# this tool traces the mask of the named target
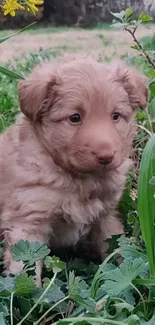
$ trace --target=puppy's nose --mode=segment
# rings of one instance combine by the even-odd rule
[[[107,165],[111,163],[114,158],[114,154],[112,153],[107,153],[109,152],[105,153],[107,152],[101,154],[97,154],[97,159],[99,163],[103,165]]]

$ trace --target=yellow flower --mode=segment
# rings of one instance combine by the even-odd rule
[[[4,12],[4,15],[10,14],[11,16],[15,16],[16,12],[14,11],[19,10],[25,10],[25,9],[21,4],[17,3],[17,0],[4,0],[3,3],[5,3],[1,6]]]
[[[28,11],[29,11],[35,15],[38,10],[39,9],[35,6],[37,5],[42,5],[43,3],[43,1],[39,0],[26,0],[25,3],[28,9]]]

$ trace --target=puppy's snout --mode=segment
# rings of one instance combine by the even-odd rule
[[[114,153],[112,152],[105,152],[101,153],[98,153],[97,155],[97,159],[99,163],[103,165],[107,165],[111,163],[113,161],[114,157]]]

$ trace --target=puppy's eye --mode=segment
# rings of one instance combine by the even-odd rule
[[[75,124],[80,122],[81,121],[81,117],[79,113],[76,113],[74,114],[69,117],[70,121],[71,122]]]
[[[120,113],[116,112],[112,114],[112,118],[114,121],[118,121],[120,118]]]

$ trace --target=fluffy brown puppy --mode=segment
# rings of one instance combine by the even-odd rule
[[[12,260],[9,246],[21,239],[49,243],[53,249],[70,245],[74,245],[86,236],[91,237],[90,243],[98,254],[103,258],[105,249],[104,240],[114,234],[119,234],[123,232],[122,222],[115,215],[115,210],[125,185],[126,175],[131,164],[129,157],[134,134],[133,129],[135,110],[138,106],[143,109],[146,105],[148,92],[146,79],[130,68],[121,63],[104,64],[83,60],[57,66],[46,64],[35,69],[27,79],[19,83],[19,92],[20,106],[22,113],[15,124],[6,131],[0,138],[0,211],[1,231],[5,237],[5,246],[4,261],[6,272],[16,273],[22,269],[23,265]],[[37,264],[37,282],[40,283],[42,261]]]

